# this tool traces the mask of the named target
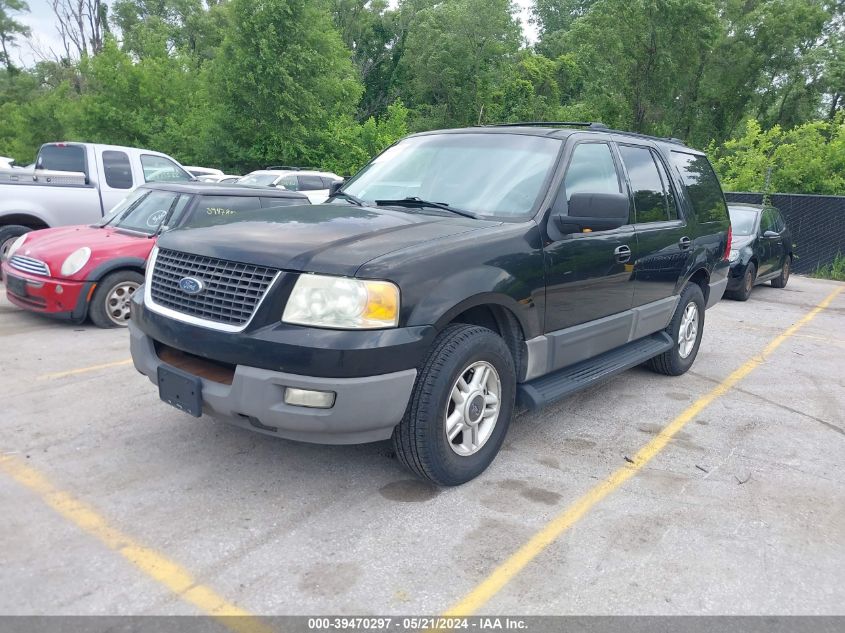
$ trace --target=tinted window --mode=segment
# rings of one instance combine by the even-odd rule
[[[263,186],[269,186],[273,184],[278,177],[276,174],[260,174],[252,173],[240,178],[237,182],[241,184]]]
[[[261,209],[261,203],[259,198],[255,196],[219,196],[205,195],[198,198],[197,203],[184,223],[184,226],[203,227],[224,224],[241,219],[250,212]]]
[[[662,181],[668,216],[669,220],[679,219],[676,198],[672,184],[665,166],[659,155],[652,150],[652,155],[656,165]]]
[[[46,145],[41,148],[36,163],[36,169],[76,172],[87,173],[86,166],[85,151],[84,147],[77,145]]]
[[[299,191],[313,191],[325,189],[322,179],[317,176],[302,175],[298,176],[299,182]]]
[[[564,183],[567,202],[574,193],[621,193],[620,183],[609,145],[602,143],[582,143],[575,147],[565,176]]]
[[[662,182],[651,152],[648,148],[621,145],[619,149],[627,171],[633,195],[636,214],[636,222],[641,223],[664,221],[668,219]]]
[[[326,189],[330,189],[334,182],[336,182],[334,179],[326,177],[322,177],[321,179],[323,183],[323,188]]]
[[[130,162],[128,156],[125,152],[117,151],[103,151],[102,158],[106,183],[109,187],[117,189],[128,189],[133,187],[133,180]]]
[[[772,210],[775,217],[775,223],[777,232],[781,232],[786,229],[786,224],[784,219],[781,213],[777,209],[773,208]]]
[[[450,134],[428,134],[405,139],[394,145],[373,160],[346,185],[345,192],[368,201],[416,196],[428,200],[446,203],[485,216],[499,217],[504,219],[524,217],[532,211],[545,190],[545,185],[558,156],[561,146],[561,140],[527,135],[463,132]],[[436,210],[421,209],[414,212],[442,214]]]
[[[756,222],[758,211],[754,209],[742,207],[729,207],[730,218],[731,222],[733,235],[740,236],[745,236],[752,235],[755,230]]]
[[[727,207],[725,203],[721,188],[715,173],[706,157],[679,152],[671,152],[672,162],[678,170],[687,189],[687,193],[694,210],[700,222],[708,222],[723,221],[727,216]]]
[[[770,208],[768,208],[763,211],[763,214],[761,220],[761,233],[765,233],[767,231],[777,231],[775,216],[773,210]]]
[[[158,229],[167,216],[179,196],[177,193],[161,191],[150,191],[126,212],[113,220],[110,224],[121,228],[152,234]]]
[[[291,191],[298,191],[300,187],[297,177],[292,175],[281,178],[277,184],[283,186],[287,189]]]
[[[193,177],[174,162],[167,158],[159,156],[149,155],[142,155],[140,159],[146,182],[157,182],[190,181]]]

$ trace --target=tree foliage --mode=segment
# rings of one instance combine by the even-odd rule
[[[13,17],[26,10],[23,0],[0,0],[0,152],[27,163],[43,141],[77,139],[144,146],[168,152],[182,161],[243,171],[273,163],[300,164],[350,173],[407,131],[525,120],[599,120],[616,127],[665,136],[678,136],[699,147],[710,147],[730,188],[760,188],[770,167],[775,188],[841,193],[844,184],[829,165],[841,165],[841,124],[845,102],[845,23],[842,0],[534,0],[533,19],[540,33],[537,43],[526,43],[512,0],[103,0],[55,1],[58,6],[86,6],[81,42],[56,59],[17,70],[8,57],[27,35],[26,27]]]

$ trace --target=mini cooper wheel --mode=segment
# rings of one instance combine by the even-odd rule
[[[137,272],[125,270],[113,273],[107,276],[99,282],[92,298],[89,313],[92,322],[97,326],[103,328],[126,327],[129,321],[131,297],[143,282],[143,276]]]
[[[485,470],[498,453],[507,431],[514,408],[515,376],[513,359],[504,341],[490,329],[469,325],[453,325],[446,328],[436,339],[431,351],[419,370],[413,392],[404,417],[394,431],[393,442],[398,459],[416,475],[443,486],[462,484],[472,479]]]
[[[672,338],[674,343],[671,349],[648,361],[648,367],[659,373],[676,376],[685,373],[692,365],[696,357],[700,344],[704,326],[705,305],[703,293],[697,284],[689,283],[683,290],[674,315],[666,331]]]
[[[784,288],[787,284],[791,270],[791,256],[786,254],[782,267],[780,275],[771,281],[771,285],[775,288]]]

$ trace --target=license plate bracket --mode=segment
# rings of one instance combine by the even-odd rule
[[[180,410],[198,418],[202,416],[202,383],[200,378],[173,367],[165,366],[159,366],[157,370],[157,378],[161,400]]]
[[[28,296],[26,280],[8,274],[5,281],[8,290],[13,294],[22,297],[26,297]]]

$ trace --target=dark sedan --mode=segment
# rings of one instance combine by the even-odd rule
[[[741,301],[747,300],[754,285],[770,281],[773,287],[782,288],[786,286],[789,277],[793,256],[791,234],[780,212],[775,207],[746,204],[730,204],[729,209],[732,226],[733,238],[730,255],[730,272],[726,296]]]

